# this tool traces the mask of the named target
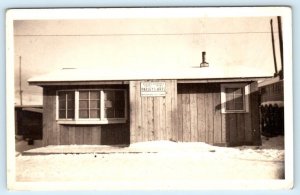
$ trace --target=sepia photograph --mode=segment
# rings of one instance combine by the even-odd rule
[[[291,7],[227,7],[203,8],[197,7],[179,8],[112,8],[58,9],[8,9],[6,22],[7,50],[7,186],[10,190],[169,190],[227,189],[291,189],[293,185],[292,45]]]

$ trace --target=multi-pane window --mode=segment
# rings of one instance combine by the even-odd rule
[[[104,104],[105,108],[104,117],[107,118],[124,118],[125,116],[125,101],[122,101],[125,99],[124,92],[119,90],[105,90],[104,93]]]
[[[62,119],[73,119],[73,121],[78,122],[91,121],[108,122],[113,119],[115,123],[117,120],[126,120],[126,91],[122,89],[94,89],[92,90],[88,90],[58,91],[58,120]]]
[[[61,91],[58,93],[59,101],[59,118],[64,119],[70,119],[74,118],[75,99],[74,95],[74,91]]]
[[[225,88],[226,100],[226,110],[244,110],[244,89],[242,88]]]
[[[234,83],[230,84],[221,84],[221,103],[222,113],[226,113],[243,112],[248,112],[249,106],[249,85],[241,83],[240,84],[236,83],[237,84]]]
[[[100,118],[100,91],[79,91],[79,118]]]

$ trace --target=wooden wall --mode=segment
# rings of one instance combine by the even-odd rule
[[[250,87],[251,93],[249,100],[250,100],[250,109],[248,113],[221,113],[221,102],[220,83],[208,83],[204,84],[178,84],[178,95],[177,99],[178,107],[178,141],[189,142],[196,142],[198,141],[216,145],[229,146],[260,144],[259,120],[258,105],[258,99],[257,84],[253,83]]]
[[[166,96],[154,97],[142,97],[140,91],[141,81],[130,81],[129,85],[130,97],[130,143],[145,141],[158,140],[177,140],[177,119],[176,115],[177,111],[177,84],[176,80],[163,80],[166,84]],[[154,81],[162,81],[160,80],[151,80]]]
[[[93,145],[91,144],[104,145],[129,144],[129,122],[122,124],[114,124],[92,125],[76,125],[58,124],[56,120],[56,88],[52,87],[44,87],[43,94],[44,113],[43,120],[43,145],[66,145],[70,144],[83,145]]]
[[[261,141],[260,137],[259,116],[258,108],[259,104],[257,83],[253,82],[250,86],[251,93],[249,98],[250,108],[248,113],[243,113],[221,114],[221,100],[220,83],[188,83],[177,84],[177,80],[163,80],[166,84],[166,96],[156,97],[142,97],[140,94],[140,87],[141,81],[130,81],[126,87],[129,91],[129,103],[128,101],[129,121],[125,124],[87,125],[61,125],[56,122],[55,112],[56,104],[55,98],[56,94],[56,88],[52,87],[44,87],[44,94],[43,140],[45,145],[80,144],[127,144],[136,142],[156,140],[170,140],[186,142],[205,142],[210,144],[226,146],[234,146],[247,144],[252,145],[252,144],[259,145]]]

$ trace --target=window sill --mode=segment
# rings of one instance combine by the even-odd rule
[[[57,120],[57,123],[60,124],[66,124],[81,125],[85,125],[85,124],[89,125],[106,124],[111,124],[126,123],[126,119],[112,119],[96,120],[86,120],[83,119],[79,120]]]

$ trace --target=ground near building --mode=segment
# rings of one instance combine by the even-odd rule
[[[284,136],[278,136],[273,138],[262,137],[263,145],[259,147],[255,146],[229,147],[218,147],[199,142],[188,143],[165,141],[144,142],[132,144],[128,147],[116,146],[79,146],[75,145],[65,146],[52,146],[33,148],[41,144],[35,141],[35,146],[28,147],[26,142],[19,140],[16,144],[17,153],[16,158],[16,177],[17,181],[112,181],[120,182],[125,181],[144,181],[146,182],[156,180],[180,180],[184,181],[195,180],[259,179],[284,179]]]

